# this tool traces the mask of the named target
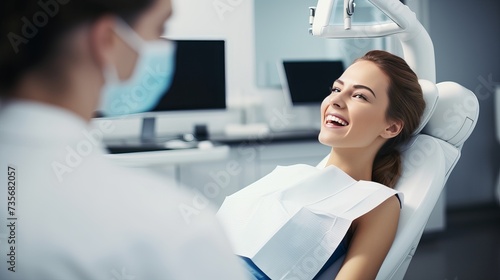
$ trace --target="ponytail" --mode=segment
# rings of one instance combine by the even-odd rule
[[[379,183],[389,187],[394,188],[401,174],[402,170],[402,164],[399,150],[393,147],[391,148],[384,146],[379,152],[376,157],[374,163],[372,173],[372,180]]]

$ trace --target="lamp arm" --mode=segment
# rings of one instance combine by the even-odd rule
[[[436,83],[436,77],[434,49],[432,41],[429,35],[417,18],[414,12],[398,0],[367,0],[389,17],[394,22],[369,25],[350,25],[350,17],[354,12],[353,8],[354,1],[344,0],[344,25],[331,25],[330,20],[333,8],[336,0],[318,0],[316,7],[310,8],[314,17],[310,19],[311,26],[310,31],[312,35],[331,39],[336,38],[367,38],[382,37],[396,34],[402,46],[404,54],[404,58],[412,69],[416,72],[419,78],[428,80]],[[346,12],[350,10],[350,14]]]

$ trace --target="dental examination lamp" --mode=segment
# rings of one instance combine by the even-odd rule
[[[449,176],[458,162],[464,142],[468,139],[477,122],[479,113],[479,104],[475,94],[456,82],[446,81],[436,84],[436,77],[434,47],[431,39],[427,32],[410,9],[398,0],[366,0],[386,15],[391,20],[370,25],[354,24],[352,20],[355,15],[355,0],[343,0],[342,20],[336,20],[337,24],[331,24],[332,13],[337,3],[341,4],[341,0],[318,0],[316,7],[310,7],[310,33],[315,36],[331,39],[358,38],[371,38],[395,35],[401,43],[403,51],[403,58],[418,76],[426,105],[419,127],[410,140],[401,150],[403,168],[401,176],[394,188],[403,193],[404,197],[398,228],[395,239],[377,275],[377,280],[402,280],[418,245],[425,227],[440,197]],[[343,259],[342,257],[317,278],[318,280],[331,279],[340,269]],[[329,157],[328,154],[317,166],[324,167]],[[341,16],[336,13],[334,17]]]
[[[344,16],[343,25],[331,25],[330,21],[335,4],[340,0],[319,0],[316,7],[310,7],[310,33],[314,36],[329,38],[369,38],[382,37],[397,34],[404,53],[404,58],[420,79],[425,79],[435,83],[436,81],[434,49],[432,41],[426,30],[417,19],[415,13],[410,10],[407,6],[396,0],[364,0],[370,2],[393,21],[388,23],[381,23],[374,25],[351,25],[352,17],[355,13],[355,5],[354,0],[344,0],[344,7],[343,12]]]

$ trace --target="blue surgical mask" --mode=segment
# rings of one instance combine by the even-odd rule
[[[106,67],[104,72],[105,84],[102,89],[100,106],[99,111],[105,116],[117,116],[145,112],[153,109],[169,88],[171,83],[175,68],[175,47],[174,43],[165,39],[161,39],[153,41],[145,41],[131,28],[124,22],[118,21],[116,32],[128,45],[138,53],[135,69],[130,77],[124,81],[120,80],[116,69],[112,64]]]

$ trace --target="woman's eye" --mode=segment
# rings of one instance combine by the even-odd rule
[[[367,98],[362,94],[354,94],[354,96],[353,97],[362,99],[366,101],[367,101]]]
[[[330,93],[335,93],[333,92],[337,93],[341,91],[339,88],[335,87],[330,87],[329,90],[330,88]]]

